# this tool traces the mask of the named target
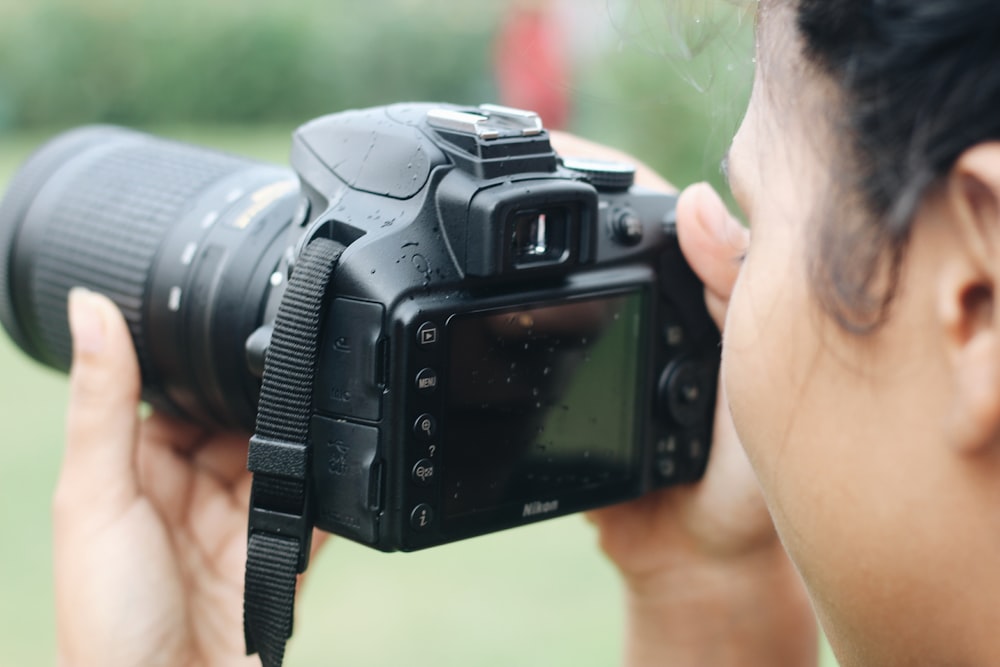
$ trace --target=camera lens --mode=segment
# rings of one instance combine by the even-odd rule
[[[569,254],[567,243],[569,235],[570,213],[566,207],[551,207],[515,212],[511,226],[511,254],[515,268],[523,268],[551,264],[559,264],[565,261]]]
[[[43,363],[65,371],[72,357],[66,310],[67,290],[78,285],[107,295],[120,307],[130,328],[141,367],[145,398],[158,406],[208,424],[252,426],[259,383],[248,370],[243,347],[248,336],[260,324],[271,278],[284,247],[276,239],[287,229],[298,200],[297,180],[287,170],[112,127],[87,127],[61,135],[39,150],[16,174],[0,207],[0,321],[20,348]]]

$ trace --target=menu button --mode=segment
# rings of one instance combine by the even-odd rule
[[[432,392],[437,388],[438,382],[438,376],[435,370],[429,368],[425,368],[418,373],[415,380],[415,385],[417,390],[423,393],[428,393]]]

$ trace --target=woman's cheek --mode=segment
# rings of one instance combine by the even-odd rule
[[[804,309],[799,297],[801,285],[796,283],[794,267],[787,252],[764,254],[768,248],[756,247],[745,260],[731,296],[723,337],[722,375],[735,428],[765,490],[776,475],[777,454],[786,439],[796,403],[796,389],[801,383],[802,341],[795,338],[803,323],[799,319]]]
[[[751,373],[747,367],[751,362],[743,351],[749,349],[747,326],[740,305],[738,284],[731,299],[723,335],[721,379],[725,389],[725,395],[736,432],[751,462],[756,470],[755,424],[752,416],[754,412],[750,404],[753,390],[746,380]]]

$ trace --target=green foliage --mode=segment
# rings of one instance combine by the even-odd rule
[[[478,12],[479,20],[459,24],[440,2],[418,3],[390,0],[364,4],[339,0],[276,4],[223,2],[210,4],[186,0],[168,3],[76,2],[69,0],[42,0],[26,7],[0,7],[0,128],[65,125],[88,121],[140,124],[156,123],[298,121],[336,109],[385,103],[408,98],[470,100],[491,96],[487,49],[481,48],[493,31],[490,11]]]
[[[267,124],[289,129],[312,117],[338,110],[408,100],[440,100],[467,103],[497,100],[491,69],[492,41],[506,3],[489,0],[380,0],[366,3],[347,0],[303,0],[293,3],[269,3],[262,0],[174,0],[170,3],[129,0],[0,0],[0,132],[101,122],[138,126],[248,125]],[[571,130],[630,151],[681,185],[706,178],[721,186],[717,166],[739,117],[751,78],[750,13],[727,0],[577,0],[565,3],[564,18],[576,58],[572,82],[552,82],[567,87],[575,108]]]

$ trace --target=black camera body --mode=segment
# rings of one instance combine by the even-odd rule
[[[635,186],[631,166],[559,157],[536,114],[505,107],[401,104],[330,115],[306,124],[294,134],[291,171],[115,128],[83,128],[54,139],[16,175],[0,208],[0,320],[19,346],[45,364],[67,369],[71,350],[64,303],[70,286],[83,286],[109,295],[123,311],[136,344],[147,401],[205,424],[247,428],[254,423],[275,322],[307,246],[322,238],[344,247],[329,282],[315,291],[321,304],[307,439],[304,508],[293,521],[273,511],[250,526],[269,525],[280,537],[290,522],[303,542],[313,525],[381,550],[415,550],[638,497],[657,488],[697,480],[705,469],[711,437],[719,359],[719,334],[705,309],[702,286],[680,253],[673,217],[675,197]]]
[[[289,239],[298,247],[319,236],[347,245],[328,290],[310,426],[312,514],[317,527],[383,550],[414,550],[630,499],[660,487],[699,479],[705,468],[711,435],[719,357],[719,334],[705,310],[702,287],[681,256],[673,223],[674,197],[634,186],[632,169],[625,165],[559,159],[536,114],[505,108],[407,104],[329,115],[297,130],[291,159],[313,211]]]

